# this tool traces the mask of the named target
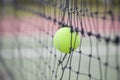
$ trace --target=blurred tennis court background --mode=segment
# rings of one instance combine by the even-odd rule
[[[120,80],[120,23],[120,0],[1,0],[0,3],[0,80]],[[65,55],[54,48],[53,42],[53,38],[56,31],[63,26],[67,26],[71,27],[79,32],[81,38],[81,42],[77,50],[72,52],[66,56],[64,61],[61,62],[64,56]]]

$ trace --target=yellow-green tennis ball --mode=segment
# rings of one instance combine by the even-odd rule
[[[66,53],[70,53],[71,49],[70,51],[70,46],[73,50],[77,49],[80,43],[80,37],[78,33],[74,31],[74,32],[71,33],[71,31],[70,27],[62,27],[64,28],[60,28],[56,33],[54,36],[54,46],[60,51]],[[71,37],[72,34],[72,39]],[[72,44],[72,45],[71,46],[71,44]]]

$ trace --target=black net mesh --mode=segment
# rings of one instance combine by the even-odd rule
[[[3,80],[120,80],[120,41],[120,0],[1,0],[0,3],[0,79]],[[69,54],[63,53],[56,49],[53,43],[55,32],[61,28],[65,26],[70,27],[71,31],[77,31],[80,36],[80,43],[79,48],[74,51],[71,51]]]

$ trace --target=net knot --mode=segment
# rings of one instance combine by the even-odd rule
[[[54,19],[54,21],[53,19],[54,23],[58,20]]]
[[[106,18],[107,17],[103,16],[102,19],[105,20]]]
[[[72,68],[70,65],[69,69],[71,70]]]
[[[54,70],[52,70],[52,73],[54,73]]]
[[[77,71],[76,74],[79,74],[79,71]]]
[[[109,9],[108,14],[112,15],[113,14],[111,10],[110,11]]]
[[[110,42],[110,38],[105,38],[106,43],[108,44]]]
[[[56,53],[54,56],[56,57]]]
[[[106,61],[105,66],[108,66],[108,62],[107,63]]]
[[[57,78],[57,75],[55,75],[55,78]]]
[[[91,74],[89,74],[88,75],[91,79]]]
[[[116,70],[119,71],[119,66],[116,66]]]
[[[97,15],[98,15],[98,14],[97,10],[94,14]]]
[[[100,57],[98,57],[99,62],[100,61]]]
[[[84,29],[82,27],[81,33],[84,37]]]
[[[89,54],[90,59],[92,56],[92,54]]]
[[[71,33],[74,32],[73,27],[74,26],[70,26],[71,32]]]
[[[119,45],[120,41],[120,40],[119,36],[116,36],[113,42],[117,45]]]
[[[52,54],[52,50],[50,50],[51,55]]]
[[[80,49],[79,53],[81,54],[82,53]]]
[[[78,33],[79,31],[78,27],[74,29],[76,30],[75,31]]]
[[[101,38],[100,34],[96,34],[96,38],[99,39]]]
[[[49,20],[53,19],[49,16],[46,18]]]
[[[87,33],[89,37],[90,36],[92,35],[92,32],[89,32]]]
[[[63,25],[62,24],[61,20],[60,22],[58,22],[59,25]]]

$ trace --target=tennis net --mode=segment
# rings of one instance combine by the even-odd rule
[[[27,1],[21,0],[12,0],[8,2],[7,0],[2,0],[0,10],[0,44],[0,75],[1,79],[5,77],[5,80],[58,80],[120,80],[120,41],[120,9],[119,11],[120,4],[120,0],[25,0]],[[77,31],[80,36],[80,44],[77,50],[73,51],[69,54],[62,53],[54,47],[53,40],[54,40],[54,36],[57,30],[63,27],[70,27],[72,31]]]

